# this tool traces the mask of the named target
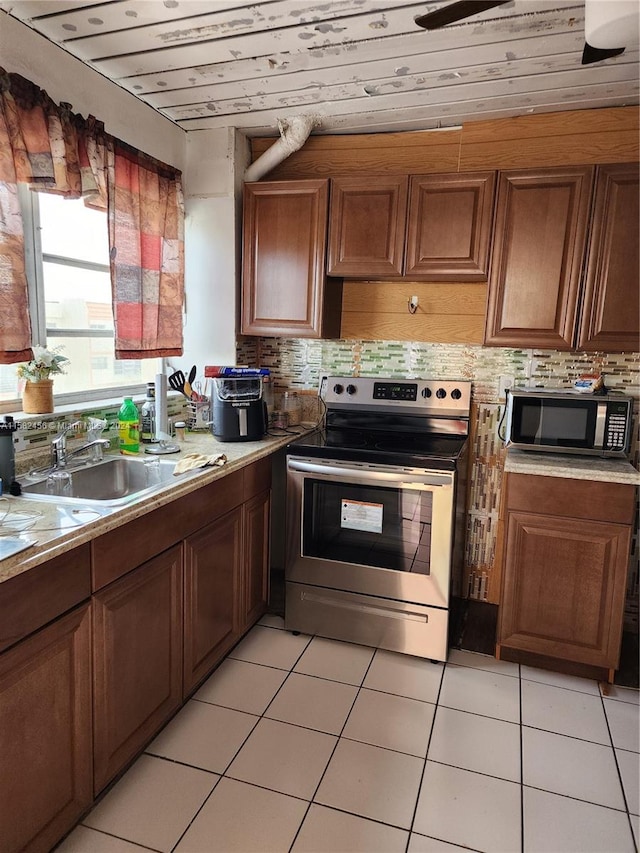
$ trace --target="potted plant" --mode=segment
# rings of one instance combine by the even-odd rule
[[[49,413],[54,411],[53,398],[53,382],[52,375],[65,373],[62,365],[70,360],[59,353],[60,348],[51,350],[38,346],[32,347],[33,359],[29,362],[18,365],[17,370],[18,377],[25,381],[23,392],[23,412],[31,414]]]

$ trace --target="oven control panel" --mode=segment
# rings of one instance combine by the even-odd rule
[[[416,383],[398,382],[374,382],[373,389],[373,400],[390,400],[413,401],[417,401],[417,391],[418,387]]]
[[[379,411],[393,411],[429,415],[468,417],[471,398],[471,382],[463,380],[436,380],[414,379],[401,380],[388,378],[325,376],[321,377],[319,393],[328,408]]]

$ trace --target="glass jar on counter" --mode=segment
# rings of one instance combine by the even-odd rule
[[[302,410],[301,401],[296,391],[292,392],[284,392],[282,400],[282,409],[287,414],[289,427],[299,425],[302,421]]]

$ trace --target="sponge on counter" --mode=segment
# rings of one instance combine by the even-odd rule
[[[173,472],[175,476],[191,470],[208,466],[216,466],[220,467],[226,463],[227,457],[223,454],[210,454],[191,453],[184,456],[177,462]]]

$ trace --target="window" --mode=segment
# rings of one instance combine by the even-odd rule
[[[87,208],[81,199],[69,200],[52,194],[31,192],[24,187],[22,199],[33,342],[59,351],[69,359],[64,374],[55,376],[55,399],[69,402],[121,394],[123,390],[142,389],[145,382],[153,380],[158,368],[156,359],[116,361],[114,354],[114,330],[109,269],[107,213]],[[0,365],[0,402],[17,400],[19,396],[15,365]]]

